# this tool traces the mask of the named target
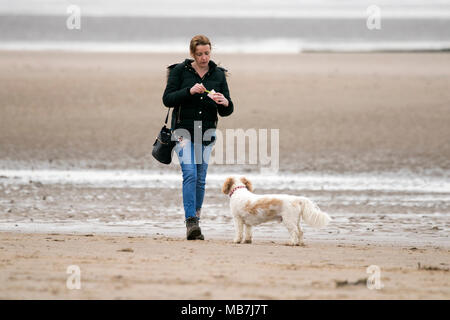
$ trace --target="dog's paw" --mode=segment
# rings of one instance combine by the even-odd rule
[[[235,244],[240,244],[242,240],[243,239],[234,239],[233,242]]]
[[[291,246],[295,247],[293,246],[298,246],[305,247],[305,244],[301,242],[302,243],[296,243],[291,242],[284,244],[287,246]]]
[[[247,239],[242,242],[245,244],[251,244],[252,242],[252,240],[251,239]]]

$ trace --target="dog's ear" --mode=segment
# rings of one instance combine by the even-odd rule
[[[243,177],[240,179],[241,181],[250,192],[253,192],[253,188],[252,184],[247,178]]]
[[[222,190],[223,193],[228,195],[231,189],[231,188],[234,184],[234,179],[231,177],[230,177],[226,179],[223,185]]]

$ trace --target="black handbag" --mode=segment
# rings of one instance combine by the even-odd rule
[[[172,133],[170,129],[166,127],[168,119],[170,108],[169,108],[164,125],[160,131],[153,145],[152,155],[155,159],[164,164],[170,164],[172,160],[172,151],[176,144],[176,141],[172,141]]]

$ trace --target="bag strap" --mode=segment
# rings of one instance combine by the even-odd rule
[[[172,69],[179,64],[176,64],[178,63],[174,64],[173,64],[166,68],[168,69],[167,76],[168,77],[171,70]],[[168,110],[165,121],[165,125],[167,125],[170,109],[172,107],[168,107]],[[180,78],[181,80],[181,77]]]
[[[168,110],[165,121],[165,125],[167,125],[169,114],[171,106],[170,108],[169,106]]]

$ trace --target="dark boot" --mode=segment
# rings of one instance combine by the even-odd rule
[[[204,236],[201,234],[201,230],[199,226],[199,219],[196,217],[190,217],[186,220],[187,236],[187,240],[204,240]]]

